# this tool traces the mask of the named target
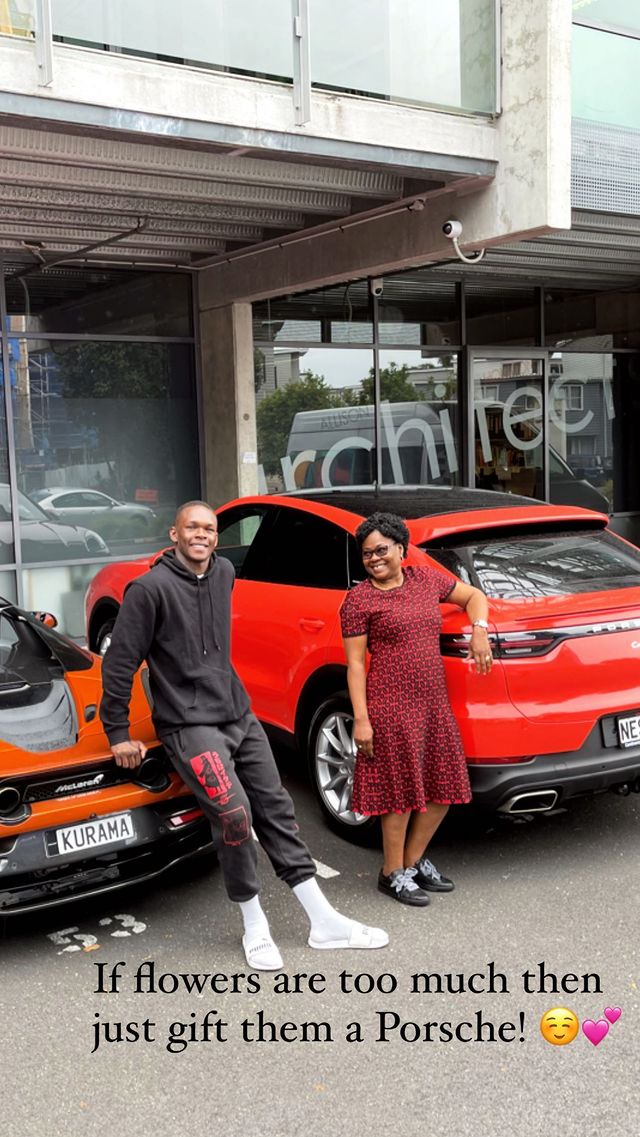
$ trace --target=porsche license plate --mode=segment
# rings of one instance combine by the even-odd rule
[[[618,719],[618,736],[620,747],[628,747],[640,745],[640,714],[632,716]]]
[[[76,824],[71,826],[50,830],[45,833],[45,849],[47,856],[51,857],[80,852],[89,852],[123,842],[135,838],[135,831],[130,813],[123,813]]]

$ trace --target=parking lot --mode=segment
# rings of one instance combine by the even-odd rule
[[[391,945],[381,952],[316,953],[306,946],[304,913],[263,864],[263,901],[290,978],[274,990],[274,977],[264,973],[250,990],[241,951],[239,920],[223,895],[220,873],[207,862],[192,863],[161,883],[3,923],[2,1027],[5,1115],[21,1134],[100,1135],[108,1128],[134,1135],[172,1134],[178,1129],[195,1134],[349,1134],[365,1126],[377,1135],[400,1122],[404,1134],[498,1132],[528,1135],[558,1126],[568,1135],[612,1129],[630,1135],[636,1132],[639,996],[638,923],[640,797],[604,795],[530,822],[479,820],[462,811],[434,845],[433,859],[458,885],[452,896],[435,896],[428,910],[408,910],[375,891],[379,851],[345,844],[322,824],[309,787],[296,773],[294,759],[284,759],[283,772],[296,798],[301,828],[319,865],[327,895],[337,906],[390,931]],[[580,1020],[601,1020],[605,1006],[623,1011],[596,1047],[580,1032],[570,1046],[550,1046],[538,1031],[542,1012],[559,1005],[571,1008]]]

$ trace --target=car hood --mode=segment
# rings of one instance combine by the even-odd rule
[[[81,550],[84,555],[107,553],[104,543],[97,533],[87,528],[55,522],[28,520],[20,522],[23,551],[28,554],[23,559],[32,561],[65,559],[69,552],[77,555]],[[8,563],[14,560],[12,551],[13,541],[13,527],[11,521],[1,521],[0,526],[0,563]]]

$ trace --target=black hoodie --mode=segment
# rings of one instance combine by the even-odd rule
[[[162,555],[149,571],[128,585],[103,665],[103,695],[100,707],[100,716],[109,741],[112,745],[129,739],[129,707],[133,677],[143,660],[148,662],[154,724],[159,737],[185,725],[217,724],[236,720],[250,709],[248,696],[230,661],[230,611],[235,572],[230,560],[214,555],[207,571],[200,577],[181,564],[174,551]]]

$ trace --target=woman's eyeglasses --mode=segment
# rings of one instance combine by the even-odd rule
[[[363,561],[367,561],[374,557],[382,557],[387,555],[391,547],[389,544],[382,544],[371,550],[362,550],[362,557]]]

